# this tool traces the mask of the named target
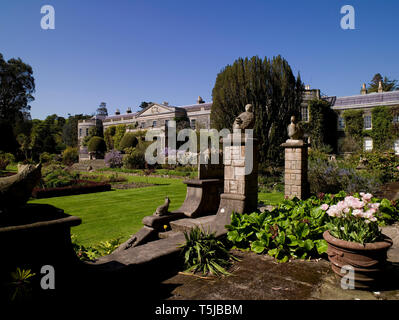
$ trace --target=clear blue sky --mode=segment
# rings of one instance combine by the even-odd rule
[[[394,79],[399,79],[399,67],[398,60],[399,0],[348,0],[344,1],[296,0],[199,1],[183,0],[136,1],[132,0],[0,0],[0,51],[6,59],[18,57],[33,67],[36,84],[35,100],[32,104],[31,117],[42,119],[53,113],[63,116],[79,113],[93,113],[101,101],[105,101],[110,114],[118,107],[124,112],[128,106],[135,110],[141,101],[168,102],[172,105],[193,104],[199,94],[205,101],[210,101],[213,86],[218,72],[239,57],[259,55],[271,57],[280,54],[289,62],[295,73],[300,72],[304,83],[320,89],[325,94],[338,96],[358,94],[362,83],[368,82],[377,71]],[[40,10],[45,3],[55,7],[55,30],[42,30],[40,26],[41,15]],[[341,7],[348,4],[355,8],[355,30],[344,30],[340,28]]]

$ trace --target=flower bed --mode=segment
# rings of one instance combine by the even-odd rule
[[[98,192],[109,191],[111,190],[111,185],[107,183],[98,182],[83,180],[75,180],[73,184],[68,186],[52,188],[34,188],[32,193],[32,197],[37,198],[45,198],[63,196],[82,194]]]
[[[300,200],[296,198],[292,200],[285,200],[270,212],[243,214],[232,213],[231,224],[225,227],[228,229],[227,238],[235,248],[253,251],[257,253],[266,253],[274,257],[280,262],[285,262],[293,258],[299,258],[303,259],[319,257],[327,252],[327,244],[322,235],[334,223],[339,224],[339,230],[345,232],[354,242],[355,238],[360,242],[366,240],[368,234],[378,235],[378,226],[392,223],[399,220],[399,207],[397,203],[384,199],[380,200],[369,194],[355,194],[349,197],[344,191],[334,195],[330,194],[321,194],[317,197],[312,197],[306,200]],[[348,220],[337,220],[337,216],[344,210],[349,214],[352,223],[356,223],[358,230],[345,229]]]

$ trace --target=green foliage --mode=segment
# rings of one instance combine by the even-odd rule
[[[188,233],[184,233],[186,242],[180,246],[182,255],[184,256],[184,264],[187,269],[185,271],[200,272],[204,274],[225,275],[230,275],[226,270],[231,264],[231,261],[238,259],[232,255],[222,242],[215,237],[216,234],[204,232],[199,228],[194,228]]]
[[[354,157],[357,161],[361,157],[365,162],[366,167],[368,172],[374,172],[379,175],[382,182],[385,183],[399,180],[399,157],[392,151],[380,152],[382,151],[374,151],[372,152],[364,152],[359,155],[359,154]]]
[[[382,181],[381,172],[365,170],[360,171],[355,169],[359,162],[353,162],[344,160],[332,161],[328,161],[327,154],[317,151],[311,151],[308,164],[308,179],[311,194],[316,194],[317,192],[332,193],[336,193],[342,190],[351,193],[358,191],[369,192],[373,193],[380,189]]]
[[[11,277],[12,281],[8,284],[12,287],[12,292],[10,296],[10,301],[18,301],[22,299],[29,298],[31,295],[32,290],[31,283],[31,278],[37,275],[29,269],[21,269],[17,267],[16,271],[11,273]]]
[[[120,150],[124,150],[126,148],[136,147],[137,143],[138,145],[138,140],[135,134],[131,132],[126,132],[119,144],[119,148]]]
[[[70,172],[66,170],[59,166],[47,166],[42,171],[42,179],[41,184],[42,188],[51,188],[62,187],[67,186],[72,184],[79,178],[79,174]]]
[[[327,247],[326,243],[322,238],[322,234],[326,229],[325,223],[328,218],[325,213],[321,208],[321,200],[313,197],[305,201],[301,201],[296,198],[292,200],[285,200],[270,212],[246,214],[240,215],[233,212],[230,225],[226,226],[228,230],[228,240],[232,242],[234,246],[238,248],[249,249],[257,253],[266,253],[274,257],[280,262],[285,262],[292,258],[299,258],[303,259],[312,257],[316,257],[326,252]]]
[[[227,65],[218,75],[212,92],[213,102],[211,113],[212,127],[217,129],[230,128],[238,114],[242,113],[246,104],[251,103],[253,106],[256,120],[254,128],[254,132],[259,140],[259,146],[260,162],[269,162],[273,164],[280,164],[283,159],[280,146],[287,138],[286,128],[291,115],[298,115],[302,98],[303,86],[299,74],[296,79],[287,61],[280,56],[271,59],[265,58],[263,60],[255,56],[251,58],[238,59],[231,65]]]
[[[322,235],[324,231],[328,229],[329,225],[333,219],[326,212],[327,208],[332,206],[345,199],[347,194],[342,191],[334,195],[330,194],[319,194],[317,198],[314,196],[306,200],[300,200],[296,198],[292,200],[284,200],[275,208],[269,212],[245,214],[239,214],[233,213],[231,217],[231,223],[225,227],[228,229],[227,238],[233,245],[236,248],[247,250],[251,250],[257,253],[266,253],[274,257],[280,262],[285,262],[292,258],[298,258],[302,259],[314,257],[318,257],[326,253],[327,248],[327,244]],[[389,200],[373,198],[373,203],[380,203],[378,221],[379,225],[384,225],[388,223],[392,223],[399,220],[399,212],[397,204],[393,205]],[[359,197],[359,193],[354,195]],[[324,209],[322,205],[326,206]]]
[[[59,133],[61,134],[63,143],[67,146],[72,147],[77,147],[78,145],[78,121],[88,119],[92,116],[80,114],[75,114],[77,115],[69,115],[69,116],[64,125],[61,132]]]
[[[86,246],[78,243],[77,235],[71,235],[72,244],[75,252],[79,259],[83,261],[94,261],[100,257],[111,254],[114,250],[118,248],[121,243],[121,239],[117,238],[109,240],[99,242],[98,244]]]
[[[15,161],[15,157],[10,153],[6,153],[2,151],[0,151],[0,170],[5,170],[9,164]]]
[[[93,136],[90,140],[88,144],[88,151],[91,152],[104,153],[106,150],[106,146],[105,142],[103,138],[97,136]]]
[[[384,106],[379,106],[372,109],[372,129],[369,134],[373,140],[373,150],[385,150],[392,149],[393,143],[395,137],[393,127],[393,115],[391,111],[388,107]]]
[[[96,136],[99,137],[103,138],[103,131],[102,126],[97,125],[92,127],[89,130],[88,135],[83,138],[82,143],[83,146],[88,146],[89,143],[92,138]]]
[[[391,80],[387,77],[382,77],[381,73],[376,73],[373,77],[367,89],[368,93],[377,92],[378,92],[379,83],[381,80],[383,92],[392,91],[396,90],[399,88],[397,84],[397,80]]]
[[[68,147],[63,151],[62,156],[62,162],[66,165],[72,165],[73,163],[78,162],[79,156],[77,147]]]
[[[346,135],[353,137],[359,146],[362,147],[363,141],[361,138],[363,137],[363,129],[364,125],[363,114],[363,110],[347,110],[343,112],[343,117],[345,121],[345,131]]]
[[[311,146],[315,149],[319,149],[325,146],[329,146],[333,149],[336,149],[337,133],[337,114],[331,109],[330,105],[327,101],[319,99],[314,99],[309,102],[309,122],[303,124],[310,137],[311,141]]]
[[[114,149],[119,150],[120,150],[119,144],[126,132],[126,125],[117,125],[115,129],[115,133],[113,136],[113,143]]]
[[[114,140],[113,138],[115,134],[116,130],[116,126],[109,126],[111,127],[107,127],[104,131],[104,139],[106,143],[107,149],[108,150],[114,150]]]
[[[145,153],[142,151],[138,149],[134,148],[129,148],[131,149],[125,149],[126,153],[123,157],[123,167],[127,169],[142,169],[144,168],[146,163],[145,160]]]
[[[20,133],[26,133],[25,126],[30,115],[29,113],[30,107],[29,103],[34,100],[33,94],[35,90],[35,83],[33,75],[33,70],[31,66],[25,63],[19,58],[17,59],[13,58],[5,61],[2,54],[0,52],[0,141],[0,150],[16,154],[18,146],[16,140],[16,136]]]

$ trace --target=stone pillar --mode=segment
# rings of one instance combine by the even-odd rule
[[[224,191],[221,195],[221,199],[217,215],[217,220],[221,228],[230,223],[230,218],[233,211],[237,213],[250,213],[257,210],[258,198],[258,158],[257,139],[247,137],[240,139],[224,149]],[[249,143],[250,138],[253,145],[252,155],[246,154],[245,143]],[[250,165],[248,161],[253,161],[252,166],[252,170],[249,174],[245,175],[245,164]]]
[[[285,142],[281,146],[285,148],[285,197],[290,199],[294,197],[301,199],[306,199],[309,195],[309,186],[307,177],[308,165],[308,149],[309,145],[302,140],[293,140],[289,139]]]

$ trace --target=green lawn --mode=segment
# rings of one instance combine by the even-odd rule
[[[132,233],[133,234],[139,230],[142,226],[141,222],[144,217],[153,213],[157,207],[163,203],[166,195],[171,199],[170,210],[178,209],[185,199],[186,191],[186,186],[180,179],[172,179],[149,177],[130,176],[128,180],[132,181],[153,183],[159,185],[148,187],[78,195],[31,200],[30,203],[44,203],[56,206],[62,209],[67,213],[82,218],[82,225],[72,228],[72,234],[75,234],[79,243],[83,245],[92,245],[107,240],[120,237],[123,242],[128,239]]]
[[[31,200],[30,203],[44,203],[56,206],[62,209],[67,213],[82,218],[82,225],[72,228],[72,234],[76,235],[77,242],[85,246],[97,244],[101,241],[104,241],[120,237],[123,242],[142,227],[142,222],[143,217],[153,214],[156,208],[163,203],[165,196],[169,197],[171,201],[170,208],[172,211],[178,209],[185,199],[186,191],[186,186],[181,179],[172,179],[153,177],[132,176],[128,175],[129,182],[143,182],[157,184],[156,186],[123,190],[117,190],[105,192],[59,197]],[[275,204],[283,199],[283,193],[259,193],[259,200],[267,204]]]

